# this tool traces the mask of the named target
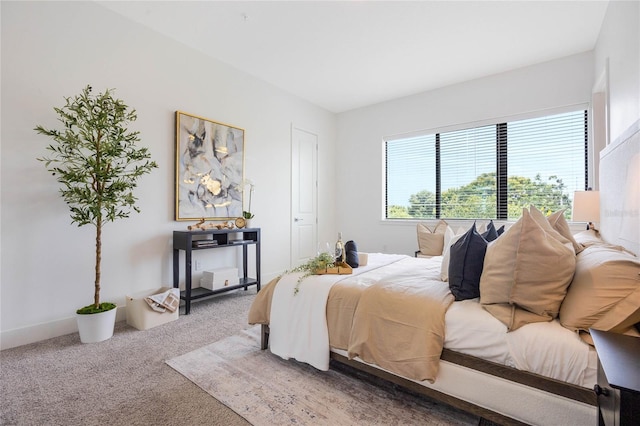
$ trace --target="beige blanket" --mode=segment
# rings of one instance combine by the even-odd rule
[[[348,351],[349,358],[359,357],[366,362],[372,363],[402,376],[413,379],[434,381],[438,373],[439,359],[444,345],[445,319],[446,310],[454,300],[448,288],[431,283],[420,285],[407,285],[384,282],[370,287],[363,291],[354,316]]]
[[[330,347],[346,350],[351,358],[359,357],[366,362],[372,363],[402,376],[413,379],[434,381],[438,372],[439,358],[444,344],[444,314],[454,299],[445,283],[429,278],[430,272],[425,266],[424,259],[407,258],[400,261],[334,284],[329,293],[326,310]],[[260,290],[249,313],[249,324],[269,324],[272,297],[277,282],[277,278]]]

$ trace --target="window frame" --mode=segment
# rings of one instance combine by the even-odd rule
[[[452,220],[473,220],[479,218],[442,218],[441,163],[440,134],[486,126],[496,126],[496,215],[495,220],[508,221],[508,199],[507,184],[508,180],[507,137],[507,127],[508,123],[522,120],[533,119],[579,111],[584,114],[584,165],[585,189],[596,186],[590,180],[592,173],[593,159],[589,153],[589,148],[591,139],[592,117],[588,102],[563,107],[547,109],[529,113],[520,114],[499,118],[449,126],[383,137],[382,143],[383,153],[383,191],[382,222],[394,223],[443,219]],[[435,150],[436,154],[435,167],[435,194],[436,202],[434,218],[420,218],[416,217],[402,218],[388,218],[388,211],[389,205],[387,157],[387,143],[396,140],[431,135],[435,135]]]

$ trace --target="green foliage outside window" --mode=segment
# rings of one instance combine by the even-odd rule
[[[532,204],[546,214],[565,208],[565,217],[570,220],[571,202],[569,196],[565,191],[565,186],[562,180],[556,176],[549,177],[545,182],[539,174],[533,179],[520,176],[512,176],[508,178],[508,220],[517,220],[521,215],[522,209]],[[496,173],[484,173],[467,185],[457,188],[451,188],[442,192],[441,201],[441,218],[458,219],[496,219]],[[433,192],[424,190],[410,196],[408,207],[400,206],[389,206],[386,217],[392,219],[403,218],[417,218],[421,219],[436,218],[436,198]]]

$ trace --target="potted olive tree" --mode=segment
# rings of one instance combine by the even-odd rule
[[[51,155],[39,158],[61,185],[60,194],[70,208],[71,222],[80,226],[95,225],[95,265],[94,300],[92,304],[77,310],[78,329],[82,343],[99,342],[110,338],[113,334],[116,312],[116,304],[100,301],[101,277],[102,236],[103,226],[108,222],[129,217],[131,211],[139,212],[133,192],[137,185],[138,179],[158,166],[150,157],[149,149],[136,147],[140,132],[127,130],[127,125],[137,119],[136,111],[130,108],[121,100],[113,98],[111,89],[93,96],[91,86],[86,86],[79,95],[65,99],[66,103],[63,107],[54,109],[62,126],[61,130],[47,129],[40,125],[34,129],[37,133],[49,136],[54,141],[47,148]]]

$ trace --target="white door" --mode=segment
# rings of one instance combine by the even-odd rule
[[[317,153],[318,135],[292,126],[292,187],[291,238],[291,267],[296,266],[316,256],[317,248]]]

